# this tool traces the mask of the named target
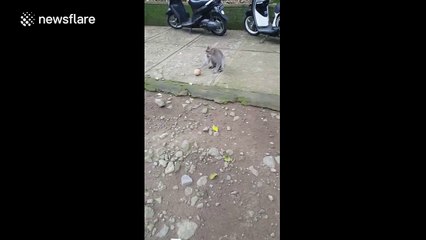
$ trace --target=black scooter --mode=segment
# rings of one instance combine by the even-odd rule
[[[204,28],[211,31],[215,35],[223,36],[226,31],[226,26],[228,18],[225,14],[223,9],[224,7],[220,0],[189,0],[188,2],[191,7],[193,14],[191,18],[189,13],[187,13],[181,0],[168,0],[167,22],[172,28],[179,29],[183,27],[194,28]]]
[[[249,6],[249,8],[246,12],[246,17],[244,21],[244,26],[247,32],[251,35],[257,35],[262,34],[270,36],[275,36],[275,37],[280,35],[280,3],[277,4],[274,10],[275,15],[272,24],[270,24],[269,13],[268,4],[269,6],[269,0],[252,0],[252,2]]]

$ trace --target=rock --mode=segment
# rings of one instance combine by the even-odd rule
[[[221,204],[219,203],[215,203],[215,206],[219,206]]]
[[[182,106],[184,109],[187,105],[188,104],[182,104]]]
[[[247,169],[251,171],[251,173],[255,175],[256,176],[258,176],[258,171],[252,166],[251,166]]]
[[[165,168],[167,165],[167,161],[163,160],[159,160],[159,165]]]
[[[175,222],[175,218],[174,217],[170,217],[169,220],[169,222],[174,223]]]
[[[206,108],[203,108],[201,112],[204,114],[206,114],[208,112],[208,108],[204,107]]]
[[[174,171],[175,173],[179,171],[181,164],[180,162],[176,162],[175,164],[175,168],[174,166],[175,170]]]
[[[174,172],[174,164],[173,162],[169,162],[167,165],[167,166],[164,173],[167,174]]]
[[[276,118],[277,119],[279,120],[280,119],[280,115],[277,115]]]
[[[214,136],[216,137],[219,136],[219,132],[214,132],[213,135]]]
[[[226,180],[230,181],[231,180],[231,176],[229,175],[227,175],[226,178]]]
[[[179,189],[178,185],[176,185],[171,188],[174,190],[178,190]]]
[[[272,201],[273,201],[273,196],[272,195],[268,195],[269,200]]]
[[[218,149],[213,147],[214,148],[210,148],[208,152],[208,155],[215,157],[219,156],[219,151]]]
[[[276,156],[275,159],[275,160],[279,165],[280,163],[280,156]]]
[[[147,223],[147,229],[150,233],[154,227],[154,224],[153,223],[149,223],[148,225]]]
[[[197,182],[197,186],[200,187],[206,185],[207,181],[207,176],[202,176],[202,178],[201,176]]]
[[[150,204],[153,203],[153,199],[147,199],[146,203]]]
[[[162,229],[155,235],[156,237],[161,238],[166,236],[169,230],[169,227],[166,225],[164,225]]]
[[[275,233],[271,233],[270,235],[271,237],[275,237]]]
[[[188,152],[190,148],[190,145],[188,140],[184,140],[181,145],[181,149],[185,152]]]
[[[270,171],[274,173],[278,171],[274,168],[271,168]]]
[[[229,126],[226,127],[227,131],[231,131],[231,127]]]
[[[161,139],[163,139],[168,136],[168,133],[167,132],[162,134],[158,137]]]
[[[155,201],[159,203],[160,205],[162,201],[162,197],[157,197],[159,198],[155,198]]]
[[[196,207],[197,209],[198,207],[198,209],[203,207],[205,205],[203,203],[199,203]]]
[[[233,119],[233,121],[236,121],[240,119],[240,117],[239,116],[235,116]]]
[[[187,175],[183,175],[181,178],[181,184],[182,186],[186,186],[191,185],[193,181],[191,177]]]
[[[227,151],[226,149],[226,153],[228,156],[232,156],[233,154],[233,150],[229,149]]]
[[[263,163],[267,166],[271,168],[275,168],[275,161],[273,157],[271,156],[267,156],[263,158]]]
[[[199,198],[197,197],[199,196],[193,196],[191,199],[191,206],[195,206],[195,205]]]
[[[178,151],[175,153],[175,157],[177,158],[181,158],[183,156],[183,152],[182,151]]]
[[[145,206],[145,210],[144,208],[145,212],[144,210],[145,216],[144,214],[145,219],[152,218],[154,215],[154,211],[151,207]]]
[[[159,191],[163,191],[162,190],[166,189],[166,185],[164,185],[164,183],[160,181],[159,182],[157,188],[153,190]]]
[[[211,128],[210,129],[209,127],[208,132],[211,137],[213,134],[213,132]]]
[[[196,169],[196,166],[192,164],[189,169],[188,172],[191,174],[193,174]]]
[[[237,195],[238,193],[238,191],[233,191],[229,194],[233,195]]]
[[[210,128],[206,127],[204,129],[203,127],[203,132],[208,132],[210,130],[208,129]]]
[[[164,107],[165,106],[165,102],[161,99],[155,99],[155,103],[160,107]]]
[[[186,196],[190,196],[192,194],[193,190],[191,187],[186,187],[184,191],[184,192]]]
[[[233,117],[235,116],[235,112],[230,112],[229,115]]]
[[[273,118],[277,116],[277,114],[275,113],[271,113],[271,117],[273,117]]]
[[[176,224],[178,229],[177,232],[178,238],[182,239],[183,240],[187,240],[191,238],[194,234],[198,226],[196,223],[188,220],[184,220]]]

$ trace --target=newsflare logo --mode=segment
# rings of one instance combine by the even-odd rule
[[[36,24],[36,23],[40,25],[47,25],[52,24],[56,25],[63,24],[67,25],[74,24],[80,25],[81,24],[95,24],[96,20],[94,16],[77,16],[76,14],[72,14],[65,16],[36,16],[34,13],[30,12],[23,12],[21,16],[20,23],[25,27],[31,26]]]

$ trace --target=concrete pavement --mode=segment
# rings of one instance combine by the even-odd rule
[[[202,29],[195,29],[191,32],[187,29],[176,30],[169,27],[145,26],[145,89],[169,92],[178,95],[187,95],[213,100],[220,103],[238,101],[245,104],[279,110],[280,84],[280,43],[279,38],[268,38],[262,43],[263,36],[251,36],[246,31],[228,30],[225,36],[220,37]],[[201,76],[193,75],[194,70],[202,65],[205,54],[205,50],[208,45],[221,49],[225,56],[225,70],[215,75],[211,69],[203,68]]]

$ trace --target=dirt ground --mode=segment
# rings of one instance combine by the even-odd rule
[[[280,187],[279,183],[280,173],[280,124],[280,113],[272,110],[242,105],[238,103],[220,104],[210,101],[188,97],[177,97],[163,93],[145,92],[145,162],[144,166],[145,180],[145,220],[144,233],[145,239],[192,239],[197,240],[280,239],[279,219],[280,215]],[[213,179],[209,179],[212,173],[218,174]],[[185,182],[188,177],[193,181]]]

